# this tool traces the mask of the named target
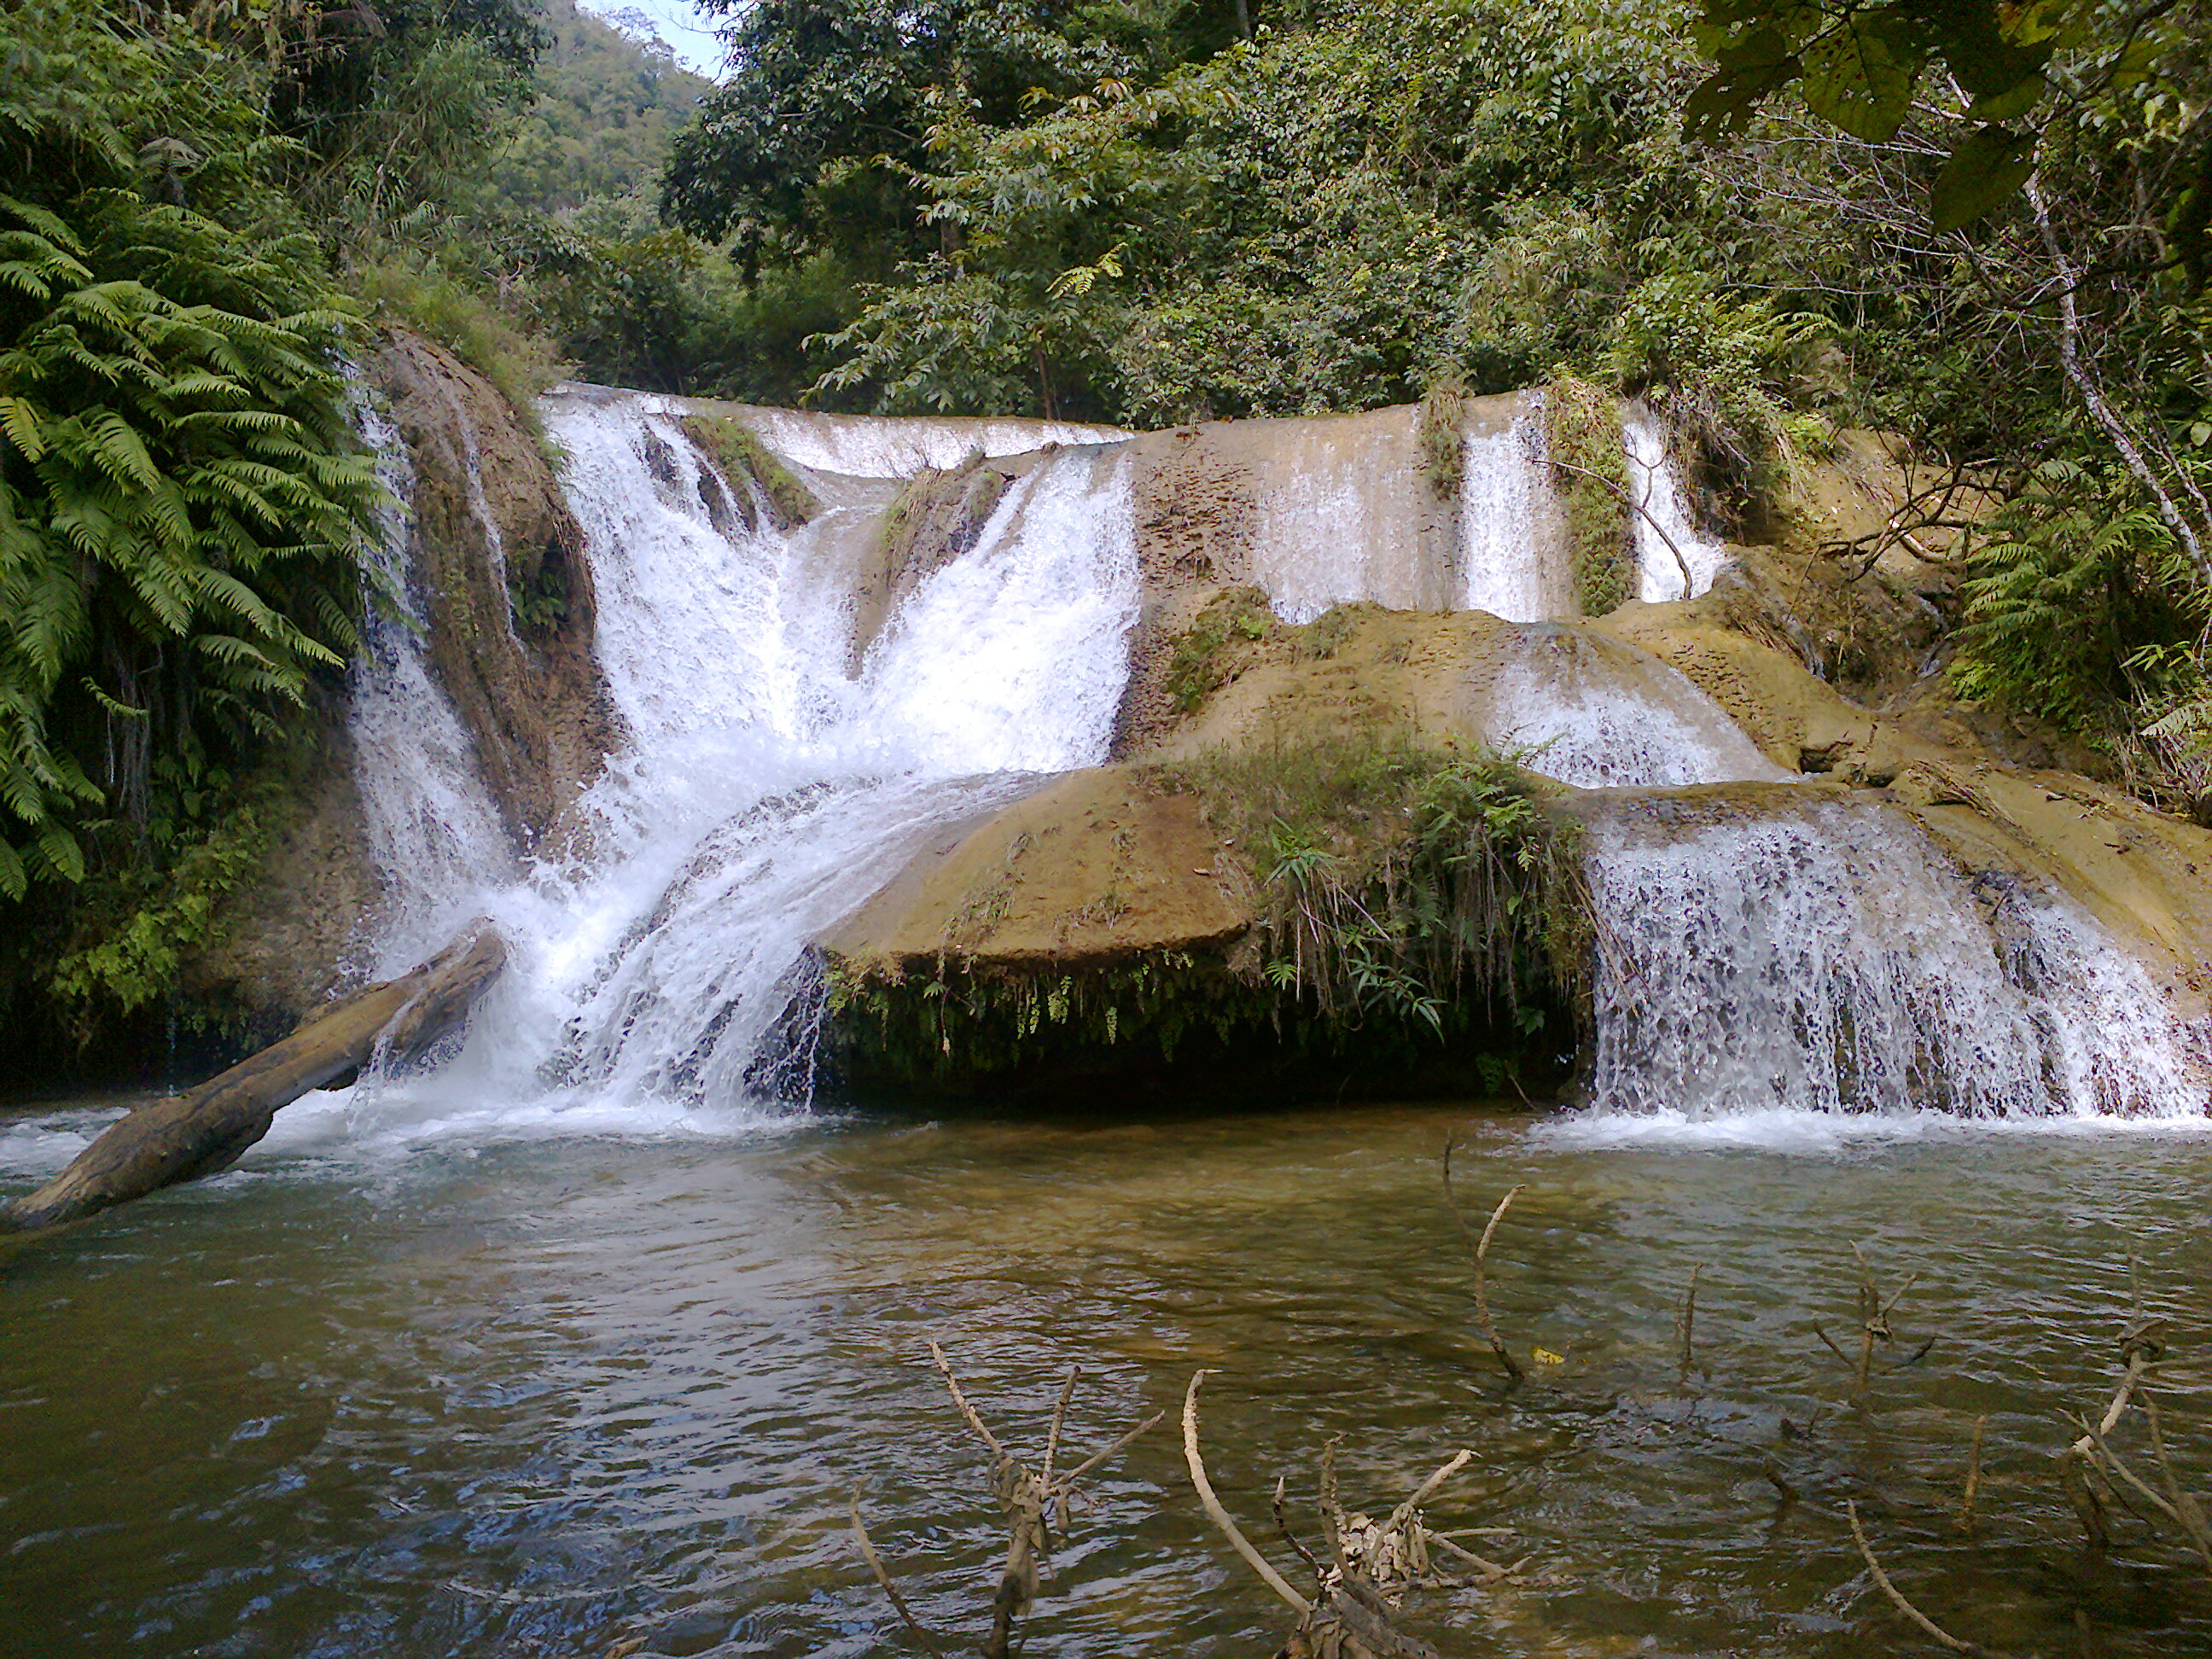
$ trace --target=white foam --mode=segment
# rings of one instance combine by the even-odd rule
[[[1492,686],[1486,724],[1488,740],[1502,748],[1530,750],[1529,769],[1578,788],[1663,787],[1738,781],[1780,781],[1790,775],[1765,757],[1724,712],[1678,671],[1638,647],[1574,630],[1532,627],[1516,632],[1509,661]]]
[[[1563,516],[1552,483],[1545,444],[1541,398],[1533,398],[1499,430],[1462,435],[1460,518],[1461,608],[1483,611],[1512,622],[1535,622],[1573,615],[1578,608]]]
[[[1592,823],[1588,862],[1601,944],[1593,992],[1595,1030],[1589,1092],[1601,1113],[1752,1121],[1771,1112],[1905,1115],[1929,1108],[1966,1117],[2203,1115],[2207,1094],[2201,1047],[2179,1028],[2148,977],[2077,908],[2054,894],[2013,890],[1996,907],[2021,942],[2005,947],[1963,882],[1909,817],[1880,804],[1776,797],[1761,800],[1613,803]]]
[[[1039,774],[1103,760],[1127,671],[1126,635],[1138,612],[1127,463],[1115,449],[1064,449],[1010,488],[973,550],[921,581],[888,621],[856,680],[848,675],[855,563],[833,555],[874,531],[890,490],[831,487],[824,514],[788,535],[774,530],[756,495],[756,529],[709,508],[720,489],[665,399],[597,393],[548,399],[549,427],[568,458],[563,484],[584,533],[598,600],[598,651],[627,744],[582,801],[584,861],[516,871],[490,855],[440,862],[444,915],[489,914],[508,943],[509,966],[473,1018],[465,1046],[432,1079],[371,1079],[288,1111],[272,1147],[306,1149],[335,1134],[365,1146],[504,1136],[750,1133],[798,1107],[787,1052],[806,944],[888,881],[927,840],[1036,787]],[[364,773],[395,820],[421,819],[421,768]],[[369,718],[394,726],[413,683],[396,672],[362,686]],[[463,844],[495,839],[496,821],[457,808],[442,828]]]
[[[1725,547],[1700,533],[1684,499],[1662,428],[1648,411],[1632,409],[1623,426],[1628,483],[1634,501],[1633,532],[1639,574],[1639,598],[1650,603],[1698,596],[1708,591],[1729,557]]]

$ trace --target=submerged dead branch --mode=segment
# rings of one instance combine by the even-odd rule
[[[1492,1241],[1508,1208],[1524,1187],[1519,1184],[1510,1188],[1496,1206],[1478,1242],[1459,1207],[1452,1186],[1451,1159],[1456,1140],[1448,1138],[1443,1155],[1443,1179],[1446,1205],[1458,1232],[1472,1254],[1475,1270],[1475,1297],[1480,1328],[1490,1346],[1516,1383],[1525,1380],[1525,1372],[1498,1335],[1486,1299],[1486,1257]]]
[[[993,1456],[990,1487],[1006,1517],[1010,1534],[1006,1559],[993,1601],[991,1630],[979,1650],[985,1659],[1009,1659],[1019,1621],[1028,1614],[1037,1596],[1043,1567],[1049,1562],[1055,1528],[1064,1534],[1078,1479],[1160,1422],[1164,1413],[1155,1413],[1064,1474],[1055,1474],[1066,1417],[1081,1372],[1073,1366],[1054,1405],[1042,1465],[1034,1472],[1008,1450],[965,1395],[939,1344],[933,1339],[928,1348],[963,1420]],[[861,1520],[857,1485],[851,1503],[851,1522],[856,1543],[906,1626],[927,1650],[942,1657],[945,1638],[935,1636],[920,1623],[894,1585]]]
[[[1678,1321],[1680,1355],[1679,1387],[1686,1389],[1692,1363],[1692,1347],[1698,1284],[1703,1264],[1692,1264]]]
[[[1299,1615],[1299,1623],[1278,1653],[1278,1659],[1437,1659],[1432,1646],[1398,1627],[1398,1607],[1407,1594],[1417,1589],[1493,1584],[1510,1578],[1524,1562],[1507,1566],[1488,1561],[1455,1541],[1455,1536],[1510,1535],[1510,1528],[1465,1528],[1452,1535],[1428,1529],[1420,1507],[1473,1460],[1471,1450],[1460,1449],[1380,1520],[1342,1508],[1337,1488],[1334,1439],[1322,1449],[1316,1507],[1328,1558],[1326,1564],[1296,1537],[1285,1512],[1285,1477],[1279,1475],[1271,1502],[1277,1530],[1315,1576],[1316,1594],[1305,1596],[1261,1553],[1222,1504],[1206,1473],[1196,1401],[1207,1370],[1194,1371],[1187,1391],[1182,1423],[1186,1460],[1201,1506],[1231,1545],[1274,1594]],[[1475,1567],[1474,1578],[1447,1578],[1433,1565],[1431,1546]]]
[[[1847,1499],[1844,1505],[1853,1538],[1878,1588],[1902,1615],[1943,1648],[1980,1659],[2002,1659],[1992,1650],[1952,1635],[1923,1613],[1899,1590],[1875,1556],[1860,1521],[1854,1500]]]

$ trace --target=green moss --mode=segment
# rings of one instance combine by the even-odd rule
[[[1223,1042],[1273,1018],[1279,998],[1231,972],[1221,957],[1160,951],[1124,963],[1071,973],[1050,966],[1014,967],[941,957],[930,971],[878,974],[831,966],[828,975],[832,1055],[871,1075],[906,1082],[958,1085],[1078,1054],[1100,1055],[1109,1051],[1171,1062],[1186,1042],[1202,1035]]]
[[[714,461],[734,487],[749,479],[757,487],[776,529],[786,532],[807,521],[821,511],[821,502],[810,488],[764,446],[750,428],[736,421],[718,416],[694,413],[684,416],[682,427],[695,444]],[[745,495],[741,487],[734,491],[742,504]],[[750,520],[749,505],[739,509]]]
[[[1164,682],[1169,698],[1178,713],[1192,714],[1234,675],[1237,642],[1257,643],[1279,629],[1257,589],[1238,588],[1217,595],[1189,626],[1175,637]]]
[[[1455,500],[1463,481],[1464,465],[1463,426],[1468,388],[1459,375],[1449,373],[1431,385],[1420,404],[1418,430],[1419,469],[1435,500],[1443,503]]]
[[[908,482],[884,514],[880,532],[884,568],[896,579],[910,580],[951,562],[973,550],[1012,481],[1006,474],[987,464],[981,450],[974,451],[953,469],[926,469]]]
[[[1636,563],[1626,462],[1617,399],[1604,389],[1562,373],[1555,374],[1544,400],[1547,446],[1574,565],[1578,603],[1583,615],[1604,615],[1634,597]]]

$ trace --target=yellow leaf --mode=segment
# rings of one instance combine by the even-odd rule
[[[1537,1364],[1546,1366],[1556,1366],[1565,1364],[1565,1356],[1539,1346],[1534,1349],[1534,1358]]]

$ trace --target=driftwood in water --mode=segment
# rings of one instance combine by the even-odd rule
[[[504,942],[490,926],[479,921],[435,957],[399,978],[369,987],[284,1039],[196,1089],[142,1106],[110,1127],[46,1186],[0,1210],[0,1231],[32,1231],[72,1221],[163,1188],[222,1171],[265,1135],[277,1109],[383,1055],[402,1060],[419,1054],[462,1019],[505,964]]]
[[[1072,1367],[1051,1419],[1041,1472],[1019,1461],[992,1431],[964,1394],[940,1346],[933,1338],[929,1351],[964,1422],[993,1456],[992,1490],[1004,1510],[1010,1533],[1008,1556],[994,1601],[992,1629],[980,1648],[982,1659],[1007,1659],[1017,1649],[1017,1626],[1036,1600],[1042,1567],[1049,1561],[1054,1528],[1064,1534],[1079,1478],[1157,1425],[1164,1414],[1157,1413],[1071,1469],[1056,1469],[1065,1418],[1081,1372]],[[938,1659],[943,1659],[957,1639],[936,1634],[921,1624],[891,1578],[867,1531],[860,1510],[860,1487],[854,1486],[848,1512],[854,1539],[872,1573],[917,1643]]]

